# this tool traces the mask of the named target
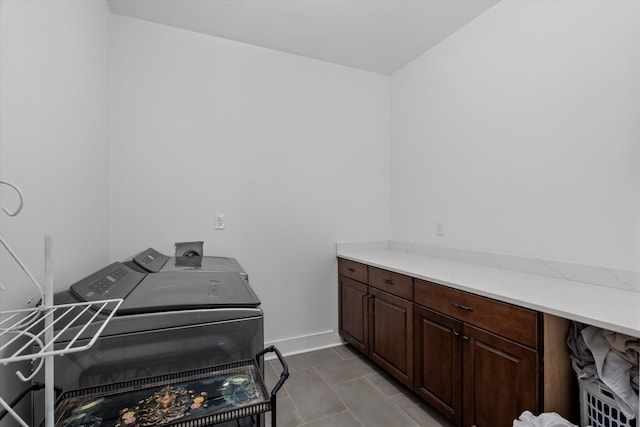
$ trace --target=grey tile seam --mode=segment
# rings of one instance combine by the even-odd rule
[[[366,374],[361,376],[357,377],[336,383],[328,386],[333,390],[333,386],[355,381],[362,379],[368,383],[372,385],[374,390],[379,393],[383,400],[387,400],[392,405],[398,408],[399,412],[409,421],[414,423],[415,427],[420,427],[418,422],[407,412],[398,405],[391,398],[387,396],[377,387],[366,378]],[[353,413],[345,402],[339,397],[338,393],[334,392],[334,393],[338,398],[345,406],[358,422],[365,427],[360,419]],[[399,394],[394,396],[402,395],[402,393]]]
[[[341,360],[346,360],[346,358],[341,355],[336,349],[335,347],[333,348],[332,349]]]
[[[374,383],[368,378],[375,375],[381,375],[383,379],[388,382],[388,380],[380,374],[378,373],[371,373],[373,374],[364,375],[363,378],[368,382],[378,391],[386,398],[391,401],[395,404],[392,399],[394,397],[406,394],[400,391],[398,393],[390,395],[386,395],[383,390],[382,390]]]
[[[391,403],[397,407],[399,411],[400,411],[404,414],[416,424],[419,426],[420,425],[419,421],[414,418],[411,414],[398,404],[395,400],[390,397],[389,399]],[[412,405],[419,407],[419,405],[415,403],[412,402]],[[398,396],[402,394],[400,394],[396,395],[393,397]]]
[[[336,346],[331,348],[342,360],[348,360],[359,357],[358,354],[354,353],[349,357],[345,357],[338,352],[337,349],[341,346]]]
[[[346,403],[342,399],[335,390],[334,391],[333,385],[329,384],[320,373],[321,372],[316,371],[321,379],[327,384],[330,389],[341,403],[343,404],[346,409],[362,427],[366,427],[358,417],[354,414]],[[344,382],[336,383],[335,385],[343,383],[347,381],[342,381]],[[315,366],[313,369],[315,370]],[[356,379],[359,378],[358,376]]]
[[[290,401],[294,411],[295,411],[298,416],[300,420],[303,420],[303,424],[298,424],[296,427],[303,425],[306,423],[307,423],[305,419],[302,415],[300,411],[295,403],[294,399],[289,395],[286,397],[289,398]]]
[[[317,419],[312,421],[306,422],[295,427],[300,427],[307,426],[319,421],[325,420],[347,413],[351,414],[358,422],[360,424],[361,424],[359,420],[355,416],[345,405],[346,410],[328,416]],[[341,401],[343,404],[345,403]]]

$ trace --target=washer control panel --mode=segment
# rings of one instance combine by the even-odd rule
[[[84,278],[71,286],[71,290],[80,300],[87,301],[120,298],[124,299],[142,280],[147,275],[136,271],[119,262],[114,262],[106,267]]]

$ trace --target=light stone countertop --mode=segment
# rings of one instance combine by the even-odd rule
[[[589,324],[640,338],[640,292],[571,280],[528,273],[404,251],[392,250],[382,244],[344,244],[338,243],[336,252],[338,257],[362,263],[480,295],[572,320]]]

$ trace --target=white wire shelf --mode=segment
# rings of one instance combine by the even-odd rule
[[[45,236],[44,252],[45,270],[45,288],[40,284],[26,266],[0,235],[0,243],[37,288],[41,297],[42,305],[36,308],[7,311],[0,311],[0,364],[5,365],[11,362],[26,361],[39,361],[32,369],[30,375],[26,376],[16,370],[16,375],[24,382],[31,381],[44,365],[45,391],[45,427],[54,427],[54,356],[83,351],[92,347],[124,300],[115,299],[67,304],[53,305],[53,274],[52,241],[51,236]],[[19,206],[12,212],[2,207],[3,212],[12,217],[17,215],[23,208],[23,194],[18,187],[8,182],[0,180],[0,184],[6,185],[15,191],[19,200]],[[30,427],[13,408],[0,396],[0,405],[23,427]],[[0,282],[0,291],[6,290]]]
[[[34,308],[0,312],[0,364],[28,360],[35,360],[48,356],[61,355],[86,350],[94,344],[123,301],[122,299],[111,299],[106,300],[47,306],[42,306]],[[45,334],[51,334],[54,339],[46,339]]]

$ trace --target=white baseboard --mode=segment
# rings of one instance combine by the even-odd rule
[[[265,347],[272,345],[276,347],[284,356],[288,356],[292,355],[336,346],[344,344],[344,343],[338,333],[332,330],[306,335],[265,342]],[[273,358],[267,353],[266,358],[268,359]]]

